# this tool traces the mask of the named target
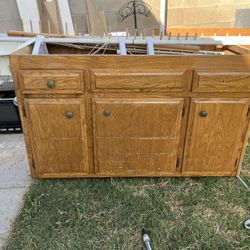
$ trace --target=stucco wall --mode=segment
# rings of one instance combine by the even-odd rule
[[[4,0],[0,0],[0,33],[3,33],[7,31],[8,30],[21,30],[22,28],[22,24],[17,6],[16,1],[17,0],[7,0],[9,1]]]

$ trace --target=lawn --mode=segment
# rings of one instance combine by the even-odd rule
[[[153,248],[162,250],[169,249],[250,249],[250,231],[244,229],[242,225],[244,220],[250,217],[250,198],[249,193],[236,178],[114,178],[110,179],[46,180],[35,181],[26,195],[24,207],[15,222],[6,249],[29,249],[49,249],[53,250],[76,249],[111,249],[142,249],[141,234],[142,227],[149,229]],[[250,165],[249,149],[244,162],[245,174]],[[246,181],[250,182],[250,177],[245,176]]]

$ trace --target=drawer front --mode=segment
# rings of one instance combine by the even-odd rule
[[[193,91],[196,92],[250,92],[250,72],[211,72],[199,71],[195,71],[194,74],[194,80]]]
[[[82,92],[84,91],[83,72],[74,70],[23,70],[20,71],[21,81],[23,85],[24,92],[38,92],[61,93],[69,93]]]
[[[129,91],[136,90],[140,91],[142,89],[146,91],[153,91],[155,92],[160,90],[163,91],[177,91],[177,92],[186,90],[190,84],[192,76],[192,72],[183,70],[150,70],[133,71],[105,69],[97,69],[91,71],[91,78],[92,90],[97,91],[102,91],[106,89],[110,90],[111,89],[119,91]]]

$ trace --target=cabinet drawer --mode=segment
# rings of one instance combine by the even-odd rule
[[[194,80],[193,91],[196,92],[250,92],[250,72],[213,72],[199,71],[195,71],[194,74]]]
[[[91,77],[92,89],[98,91],[106,89],[110,89],[122,91],[122,90],[126,91],[139,90],[143,89],[146,91],[165,91],[183,91],[187,89],[191,80],[192,72],[187,71],[183,70],[143,70],[133,71],[106,69],[97,69],[91,71]]]
[[[21,72],[20,70],[21,82],[23,85],[24,92],[35,92],[64,93],[68,93],[83,92],[84,90],[83,75],[83,71],[69,70],[22,70]]]

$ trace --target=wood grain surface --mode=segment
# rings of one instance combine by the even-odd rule
[[[88,172],[88,154],[86,128],[86,121],[85,106],[83,101],[78,99],[26,99],[25,102],[30,134],[32,142],[32,146],[34,151],[34,157],[36,169],[39,174],[44,173],[63,173],[68,172],[77,173]],[[70,118],[66,117],[67,112],[71,112],[73,116]]]
[[[117,173],[136,172],[157,172],[174,173],[176,169],[177,153],[179,144],[182,115],[183,99],[168,99],[164,100],[143,98],[145,99],[95,99],[93,109],[94,126],[95,156],[96,169],[98,172],[105,173],[113,172]],[[105,116],[105,112],[110,112],[110,116]]]
[[[245,121],[250,119],[247,115],[249,104],[249,99],[215,99],[193,99],[191,103],[191,108],[185,149],[186,149],[184,161],[183,172],[192,174],[196,172],[205,172],[216,173],[218,172],[231,174],[235,174],[238,166],[239,154],[238,148],[242,137]],[[207,116],[202,118],[201,112],[207,112]]]
[[[163,91],[184,91],[190,78],[187,77],[190,72],[185,72],[185,70],[166,70],[165,72],[162,70],[133,70],[135,71],[108,69],[99,69],[97,70],[92,70],[91,73],[92,85],[93,89],[100,89],[101,91],[108,90],[112,89],[122,91],[122,89],[148,89],[151,91],[159,91],[159,89]]]
[[[20,78],[22,82],[24,90],[27,94],[30,90],[31,91],[39,93],[43,92],[54,93],[69,93],[80,92],[84,91],[83,76],[83,72],[78,70],[79,71],[73,70],[24,70],[20,72]],[[47,85],[48,81],[52,81],[55,85],[54,89],[50,89]]]
[[[221,72],[195,71],[194,74],[194,80],[193,91],[198,92],[250,92],[250,71],[246,72]]]

